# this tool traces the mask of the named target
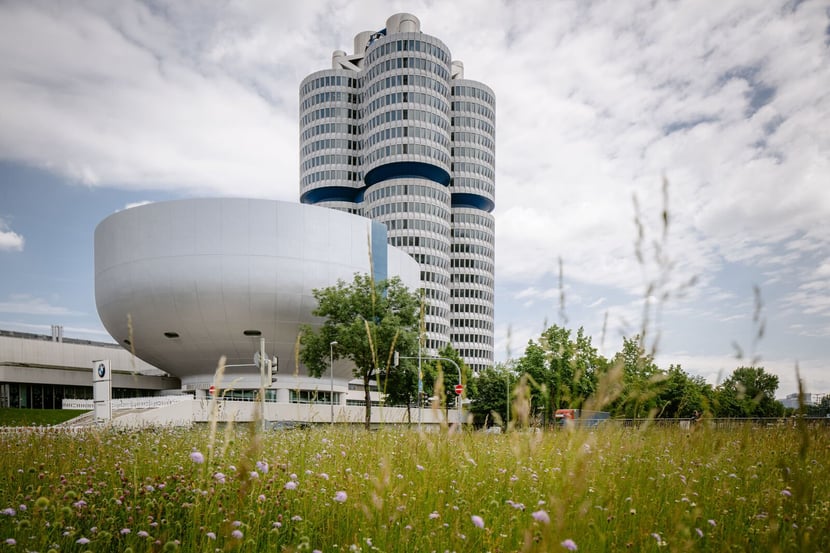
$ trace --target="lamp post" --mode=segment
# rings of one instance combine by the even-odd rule
[[[334,399],[333,390],[333,347],[339,343],[336,341],[331,341],[330,344],[330,408],[331,424],[335,423],[334,422],[334,408],[333,397]]]

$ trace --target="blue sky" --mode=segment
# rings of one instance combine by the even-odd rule
[[[796,364],[811,392],[830,392],[830,9],[824,1],[633,2],[601,1],[503,2],[495,0],[385,2],[125,2],[36,2],[0,3],[0,238],[0,328],[49,333],[51,324],[63,324],[66,336],[108,340],[95,311],[92,238],[95,225],[111,213],[142,202],[187,197],[227,196],[298,200],[298,84],[307,73],[328,67],[332,50],[352,50],[352,37],[360,31],[381,29],[387,16],[403,10],[419,16],[423,31],[441,38],[464,64],[466,77],[486,82],[497,92],[496,356],[518,356],[548,323],[583,326],[607,356],[620,349],[622,338],[646,328],[663,367],[674,362],[714,383],[740,365],[735,346],[780,377],[779,397],[795,391]],[[664,176],[670,224],[664,238],[661,222]],[[636,256],[638,221],[643,230],[641,263]],[[763,337],[754,338],[763,319]]]

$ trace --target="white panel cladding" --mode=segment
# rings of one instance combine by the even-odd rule
[[[368,220],[357,216],[306,205],[260,200],[218,199],[210,200],[184,200],[145,205],[115,214],[102,222],[96,230],[96,301],[103,324],[117,341],[131,340],[139,357],[181,378],[184,383],[210,381],[220,356],[225,355],[228,363],[250,363],[260,336],[245,336],[242,332],[254,330],[266,338],[267,348],[282,360],[282,370],[294,370],[294,348],[300,323],[316,322],[310,313],[316,305],[311,290],[334,284],[338,278],[350,281],[355,273],[369,272]],[[391,276],[403,270],[410,282],[418,270],[417,263],[398,251],[397,265],[389,268]],[[228,370],[235,374],[251,373],[255,368]],[[196,239],[203,234],[213,235],[212,242]],[[349,370],[343,369],[342,379],[350,377]],[[133,325],[130,333],[127,322],[128,314]],[[187,228],[182,220],[193,223]]]

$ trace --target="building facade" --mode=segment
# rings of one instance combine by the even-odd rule
[[[354,39],[354,53],[334,51],[331,68],[310,74],[300,84],[300,201],[361,215],[387,225],[389,244],[403,249],[419,263],[421,284],[425,298],[425,345],[432,354],[450,343],[473,370],[481,370],[493,364],[494,300],[495,98],[493,91],[482,83],[464,78],[463,63],[453,60],[448,47],[441,40],[421,32],[419,19],[409,13],[390,16],[383,30],[359,32]]]

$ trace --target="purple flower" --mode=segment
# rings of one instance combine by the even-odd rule
[[[89,543],[90,541],[88,538],[82,537],[77,540],[76,541],[77,544],[85,545]]]
[[[347,495],[345,491],[337,491],[335,495],[334,500],[340,503],[344,503],[347,499]]]
[[[560,545],[566,549],[570,551],[576,551],[578,548],[575,542],[571,539],[564,539],[566,540],[562,541]]]
[[[695,528],[695,531],[700,538],[702,538],[704,534],[702,530],[699,528]]]
[[[226,481],[226,475],[220,472],[218,472],[214,474],[214,479],[221,484],[224,484]]]
[[[197,463],[195,464],[200,464],[204,462],[204,457],[202,453],[198,451],[192,451],[189,456],[192,462]]]
[[[206,535],[206,537],[212,540],[216,540],[216,534],[213,532],[208,532],[204,535]]]
[[[479,528],[484,528],[484,521],[482,517],[478,515],[471,515],[471,520],[474,525]]]
[[[242,522],[237,520],[232,522],[232,526],[235,528],[239,528],[242,524]]]
[[[433,520],[439,518],[440,516],[438,512],[437,511],[433,511],[433,512],[429,514],[429,519]]]
[[[267,473],[269,469],[269,466],[267,462],[261,461],[257,461],[256,465],[256,469],[263,474]]]
[[[241,539],[243,538],[243,534],[239,529],[232,531],[231,536],[236,539]]]
[[[546,524],[550,524],[550,518],[548,513],[544,510],[540,510],[533,512],[531,516],[538,522]]]
[[[16,545],[17,541],[13,538],[7,538],[4,542],[8,545]]]
[[[266,496],[264,494],[260,494],[258,497],[258,501],[260,502],[264,502],[266,500]]]
[[[0,513],[1,514],[8,516],[16,516],[16,510],[10,507],[9,508],[3,509]]]
[[[137,533],[137,536],[141,538],[145,538],[149,537],[149,535],[147,531],[142,530]]]
[[[126,535],[131,533],[131,529],[127,528],[123,528],[120,530],[120,534],[122,535]]]
[[[419,471],[423,471],[424,469],[424,467],[422,465],[418,464],[416,464],[416,469]]]
[[[709,519],[708,522],[711,526],[715,527],[716,525],[716,521],[712,519]]]
[[[785,496],[786,497],[791,497],[792,495],[792,494],[789,489],[785,489],[781,491],[781,495]]]
[[[298,484],[294,481],[293,480],[286,482],[286,483],[284,487],[286,490],[295,490],[298,486]]]

